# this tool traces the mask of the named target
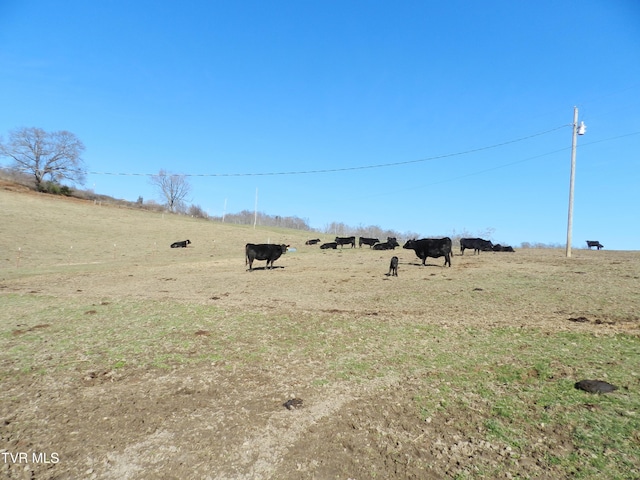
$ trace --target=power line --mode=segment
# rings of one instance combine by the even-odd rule
[[[279,172],[255,173],[221,173],[199,174],[183,174],[187,177],[241,177],[264,176],[298,175],[309,174],[330,173],[361,170],[396,166],[420,163],[474,153],[516,143],[557,131],[571,125],[565,124],[545,131],[512,140],[500,143],[459,152],[451,153],[414,160],[387,163],[353,167],[347,167],[331,169]],[[126,173],[104,172],[88,172],[89,174],[96,175],[131,176],[153,176],[158,174],[146,173]]]
[[[453,177],[435,181],[425,184],[413,187],[406,188],[399,190],[389,191],[367,196],[363,198],[372,198],[389,195],[394,195],[409,191],[423,189],[427,187],[455,181],[465,178],[478,175],[492,171],[527,162],[540,158],[562,152],[568,151],[572,147],[569,146],[537,155],[514,161],[502,164],[488,168],[467,173]],[[596,144],[636,135],[640,135],[640,131],[629,133],[590,142],[581,143],[581,148]]]
[[[440,183],[444,183],[455,180],[491,171],[526,162],[543,157],[569,150],[572,147],[568,146],[559,149],[523,159],[503,164],[482,170],[473,172],[453,178],[434,182],[424,186],[436,185]],[[639,132],[634,132],[617,136],[590,142],[581,143],[581,148],[592,145],[608,141],[640,134],[640,130]]]
[[[559,149],[523,159],[503,164],[488,168],[467,173],[453,177],[440,180],[436,180],[429,183],[392,191],[381,192],[374,195],[369,195],[363,198],[371,198],[390,195],[394,195],[401,193],[416,190],[420,190],[432,186],[455,181],[465,178],[478,175],[503,168],[526,162],[546,156],[569,150],[572,147],[566,147]]]
[[[633,132],[603,139],[584,143],[581,145],[582,147],[595,144],[627,137],[636,135],[640,134],[640,131],[635,131],[637,132]]]

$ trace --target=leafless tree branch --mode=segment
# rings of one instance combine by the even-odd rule
[[[167,206],[172,213],[177,210],[183,203],[186,197],[191,192],[191,187],[184,175],[174,174],[170,174],[164,170],[161,169],[158,175],[154,175],[150,179],[151,184],[157,187],[158,191],[165,200]]]
[[[85,148],[82,142],[72,133],[67,131],[47,132],[42,129],[34,127],[23,127],[11,131],[7,142],[0,142],[0,155],[11,159],[16,170],[32,175],[37,189],[42,190],[43,182],[47,176],[53,181],[59,181],[65,179],[75,183],[83,183],[85,178],[84,162],[80,157]]]

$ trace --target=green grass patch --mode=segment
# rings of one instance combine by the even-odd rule
[[[640,342],[637,336],[625,334],[598,335],[574,332],[553,333],[517,328],[474,328],[444,329],[411,321],[390,323],[377,318],[291,316],[228,312],[209,305],[159,301],[124,300],[86,304],[81,301],[33,295],[4,295],[0,324],[0,358],[3,382],[29,375],[79,375],[90,370],[172,369],[180,366],[219,362],[229,369],[269,368],[286,364],[309,365],[311,386],[319,387],[336,382],[355,382],[387,375],[411,379],[416,415],[419,419],[456,418],[455,428],[478,441],[509,452],[505,465],[522,458],[543,462],[549,472],[569,472],[577,478],[595,478],[604,470],[609,478],[631,478],[640,468],[640,397],[637,393]],[[575,381],[585,378],[602,378],[621,387],[616,393],[605,395],[592,395],[572,388]],[[509,467],[499,470],[486,469],[486,476],[502,475]]]
[[[414,397],[419,417],[459,415],[461,411],[473,412],[463,425],[456,425],[477,439],[512,449],[510,455],[544,461],[549,471],[570,472],[577,478],[596,478],[603,472],[607,472],[607,478],[633,478],[640,467],[640,396],[629,387],[638,384],[637,360],[640,356],[640,342],[637,336],[622,334],[606,336],[561,332],[551,335],[533,330],[529,331],[501,329],[467,332],[450,341],[449,348],[454,349],[464,345],[464,355],[459,355],[454,370],[445,364],[452,359],[448,351],[434,357],[433,363],[446,369],[446,375],[429,376],[422,390]],[[616,393],[604,395],[594,395],[574,389],[573,384],[584,377],[605,379],[621,387]],[[559,437],[565,440],[561,447],[550,441]],[[465,335],[473,335],[475,343],[469,343]]]

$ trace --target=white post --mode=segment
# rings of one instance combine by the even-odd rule
[[[224,223],[225,218],[226,214],[227,202],[227,198],[225,198],[224,202],[222,218],[222,223]]]
[[[256,188],[255,200],[254,213],[254,223],[253,228],[255,229],[256,227],[257,219],[257,215],[258,197],[258,188]]]
[[[574,115],[572,129],[571,169],[570,178],[569,202],[567,234],[566,253],[567,258],[571,258],[572,229],[573,215],[574,191],[575,174],[576,152],[577,139],[578,119],[578,108],[574,106]]]

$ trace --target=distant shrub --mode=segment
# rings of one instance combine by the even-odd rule
[[[140,207],[146,210],[156,212],[164,212],[166,208],[153,200],[150,200],[146,202]]]
[[[227,214],[223,217],[217,216],[207,217],[211,220],[234,224],[252,225],[255,221],[259,226],[271,226],[303,230],[312,230],[308,223],[308,220],[293,216],[289,216],[269,215],[262,212],[258,212],[257,217],[254,211],[245,210],[234,214]]]
[[[8,168],[0,167],[0,177],[7,180],[29,188],[33,190],[35,189],[33,177],[17,170],[12,168]]]
[[[192,205],[187,209],[187,214],[193,217],[198,218],[208,219],[209,215],[198,205]]]
[[[47,193],[56,195],[71,196],[72,192],[71,188],[65,185],[62,185],[56,182],[50,181],[41,184],[40,191]]]
[[[562,248],[565,246],[564,245],[556,243],[528,242],[522,242],[520,246],[520,248],[525,249],[533,248],[537,249],[541,249],[545,248],[550,249]]]
[[[44,182],[40,184],[40,186],[39,190],[44,193],[55,194],[59,194],[60,190],[59,185],[58,185],[53,182]]]

